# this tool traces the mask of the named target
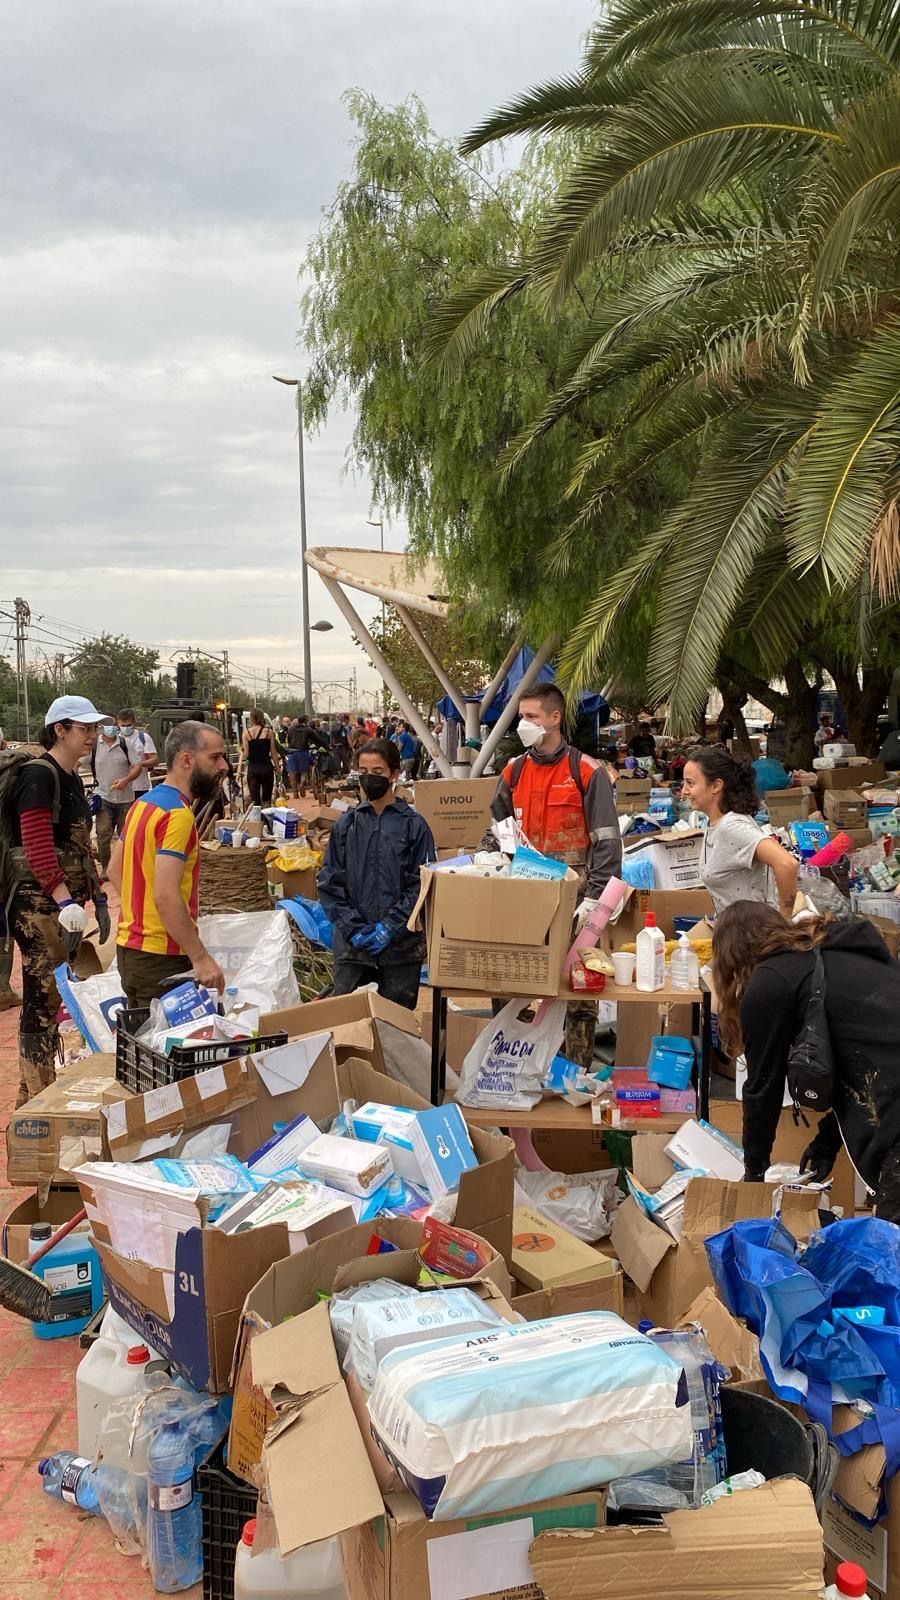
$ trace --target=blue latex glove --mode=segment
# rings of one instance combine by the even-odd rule
[[[370,925],[351,937],[351,946],[356,949],[368,948],[368,940],[372,938],[375,932],[374,927]]]
[[[390,928],[384,922],[379,922],[365,937],[360,948],[365,949],[368,953],[376,955],[381,953],[392,942],[393,934]]]

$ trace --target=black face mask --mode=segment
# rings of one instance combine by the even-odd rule
[[[360,787],[368,800],[379,800],[387,794],[391,786],[390,780],[382,775],[368,772],[360,774]]]
[[[218,774],[210,774],[195,767],[191,772],[190,785],[192,795],[195,800],[208,802],[215,796],[219,789],[221,780]]]

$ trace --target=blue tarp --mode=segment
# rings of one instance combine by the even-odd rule
[[[483,719],[489,725],[495,723],[513,695],[534,659],[535,653],[527,644],[518,653],[492,704]],[[577,716],[595,718],[599,727],[603,727],[609,722],[610,708],[603,696],[595,693],[582,695]],[[445,719],[457,722],[462,721],[451,699],[448,695],[438,702],[437,709]],[[546,663],[539,673],[536,682],[541,683],[555,682],[555,669]]]

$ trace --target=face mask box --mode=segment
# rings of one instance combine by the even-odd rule
[[[395,1172],[406,1181],[426,1190],[433,1202],[457,1188],[463,1173],[478,1165],[463,1115],[458,1106],[451,1104],[419,1112],[400,1107],[382,1106],[370,1102],[361,1106],[351,1119],[356,1138],[362,1141],[379,1141],[389,1146]]]

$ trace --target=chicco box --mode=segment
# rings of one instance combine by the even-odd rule
[[[690,1085],[694,1062],[694,1051],[692,1041],[686,1037],[668,1036],[653,1037],[647,1065],[648,1076],[652,1082],[676,1090],[685,1090]]]

